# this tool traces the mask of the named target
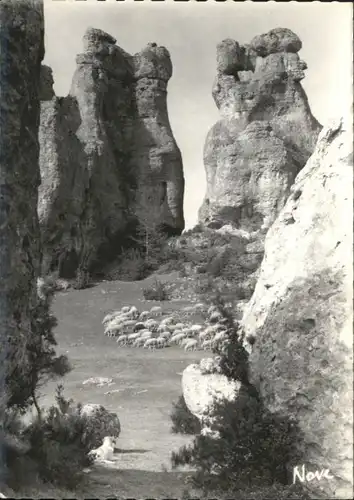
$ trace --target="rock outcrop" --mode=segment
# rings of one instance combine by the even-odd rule
[[[103,258],[109,258],[119,253],[123,238],[138,225],[150,228],[160,227],[169,234],[180,234],[184,227],[183,208],[184,181],[181,155],[173,136],[168,118],[166,96],[167,83],[173,73],[169,53],[165,48],[150,44],[141,52],[132,56],[116,45],[116,39],[101,30],[89,28],[84,37],[84,52],[76,56],[77,67],[68,97],[60,98],[53,95],[50,69],[43,68],[43,79],[40,139],[42,184],[40,190],[39,213],[44,251],[43,274],[57,267],[62,276],[70,278],[79,266],[88,267]]]
[[[37,302],[37,291],[36,282],[40,265],[40,238],[37,208],[38,188],[40,181],[38,131],[40,114],[39,87],[41,62],[44,56],[44,24],[42,0],[2,0],[0,4],[0,113],[1,117],[0,132],[0,336],[0,399],[5,398],[6,391],[4,385],[5,373],[10,384],[18,382],[27,364],[26,344],[32,333],[32,312]],[[11,398],[13,393],[10,387],[7,396]],[[2,399],[1,406],[6,403]],[[10,399],[7,403],[15,402]]]
[[[239,45],[236,41],[229,39],[222,41],[217,48],[217,74],[212,93],[222,118],[213,126],[207,137],[204,150],[204,159],[207,182],[207,192],[199,213],[200,223],[219,225],[231,223],[236,227],[248,231],[267,230],[283,207],[290,192],[290,187],[312,153],[321,127],[312,114],[304,91],[300,82],[305,76],[306,65],[297,54],[302,45],[300,39],[291,30],[279,28],[253,39],[249,45]]]
[[[353,246],[352,223],[353,173],[352,128],[342,120],[321,131],[315,151],[296,179],[288,201],[266,236],[265,255],[254,294],[246,308],[242,322],[246,333],[256,338],[250,354],[250,378],[260,392],[269,410],[297,419],[304,437],[299,436],[299,450],[304,453],[306,471],[329,469],[333,478],[308,483],[310,487],[318,487],[326,498],[353,498],[353,314],[352,310],[353,290],[352,250]],[[301,469],[302,464],[289,464]]]

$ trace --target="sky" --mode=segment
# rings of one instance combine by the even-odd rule
[[[46,53],[44,62],[53,68],[54,88],[58,96],[67,96],[75,69],[75,56],[83,50],[82,38],[88,26],[102,29],[115,37],[118,45],[131,54],[139,51],[150,41],[166,47],[170,52],[173,65],[173,74],[168,86],[168,110],[172,130],[182,154],[186,186],[185,191],[184,211],[187,229],[197,223],[197,213],[205,194],[206,184],[203,162],[203,148],[207,133],[220,116],[210,93],[216,73],[216,45],[225,38],[232,38],[241,43],[248,43],[253,37],[277,27],[289,28],[299,36],[304,46],[298,56],[307,63],[306,78],[301,82],[307,94],[312,112],[322,125],[328,122],[332,117],[349,113],[352,108],[353,55],[352,50],[352,3],[292,2],[281,3],[273,2],[218,2],[211,0],[204,2],[177,2],[170,0],[162,2],[145,1],[85,0],[44,0],[45,10],[45,41]]]

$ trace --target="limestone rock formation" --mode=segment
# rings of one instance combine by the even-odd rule
[[[44,54],[44,40],[43,0],[2,0],[0,4],[0,114],[1,118],[0,133],[0,333],[0,399],[5,397],[4,378],[5,369],[10,383],[21,377],[21,369],[25,370],[27,361],[26,344],[32,333],[32,313],[37,301],[36,280],[39,272],[40,258],[40,240],[37,210],[38,187],[40,182],[38,133],[40,109],[39,95],[40,67]],[[3,363],[5,358],[12,360],[7,364]],[[16,368],[16,374],[11,373]]]
[[[345,121],[339,121],[321,131],[315,151],[294,182],[288,201],[266,236],[265,255],[254,294],[246,308],[242,322],[246,333],[256,337],[250,356],[250,376],[270,410],[297,418],[305,440],[299,439],[299,448],[304,453],[306,471],[329,469],[333,479],[324,479],[316,484],[327,498],[353,498],[353,492],[353,314],[352,310],[353,290],[352,250],[353,246],[352,223],[353,174],[352,129]],[[302,467],[302,463],[289,465]]]
[[[114,256],[120,251],[122,236],[138,225],[163,228],[167,233],[178,234],[184,229],[183,208],[184,181],[181,155],[172,133],[168,119],[166,97],[167,83],[173,72],[169,54],[165,48],[151,44],[133,57],[116,45],[116,39],[101,30],[89,28],[84,37],[84,52],[76,57],[77,67],[68,97],[62,98],[54,97],[51,88],[50,70],[43,68],[43,80],[40,140],[41,148],[41,170],[42,182],[38,207],[41,225],[44,251],[43,273],[58,267],[62,276],[69,277],[80,266],[88,267],[103,256]]]
[[[204,150],[204,159],[207,181],[207,192],[199,213],[200,223],[212,224],[233,223],[237,228],[249,231],[268,229],[284,205],[296,176],[312,153],[321,127],[311,113],[305,93],[300,82],[304,77],[305,63],[299,59],[297,52],[301,49],[301,40],[289,29],[278,28],[268,33],[254,38],[249,45],[242,46],[232,39],[223,40],[217,47],[217,74],[212,93],[222,118],[212,128],[207,137]]]

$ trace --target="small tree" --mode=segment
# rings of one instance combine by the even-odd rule
[[[11,372],[11,386],[12,390],[7,403],[8,407],[14,406],[23,409],[29,405],[33,404],[37,410],[39,419],[41,419],[41,411],[38,402],[38,391],[48,380],[58,378],[63,376],[71,370],[67,356],[61,355],[57,357],[55,350],[56,342],[53,331],[57,324],[56,318],[51,314],[50,310],[54,294],[53,288],[46,284],[43,288],[36,307],[32,314],[32,318],[31,322],[32,328],[31,336],[28,340],[26,347],[28,366],[23,375],[15,366]]]

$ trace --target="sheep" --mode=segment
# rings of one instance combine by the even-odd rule
[[[125,306],[121,308],[121,312],[124,313],[128,313],[130,311],[131,307],[129,306]]]
[[[211,350],[212,348],[213,339],[209,339],[211,340],[206,340],[202,343],[201,348],[207,350]]]
[[[198,345],[198,341],[194,339],[189,339],[184,345],[184,349],[185,351],[192,350],[196,350]]]
[[[127,341],[127,335],[122,335],[120,336],[119,336],[116,342],[120,345],[126,345]]]
[[[129,341],[133,341],[140,337],[140,333],[131,333],[133,334],[129,334],[127,337],[127,338]]]
[[[205,340],[212,335],[206,330],[203,331],[201,331],[198,336],[200,341],[201,341],[201,342]]]
[[[145,323],[141,322],[137,322],[136,324],[135,322],[135,325],[133,329],[134,332],[140,331],[146,328],[146,327]]]
[[[130,320],[125,320],[123,324],[125,328],[133,326],[136,324],[136,321],[132,319]]]
[[[93,456],[95,460],[99,461],[108,460],[113,460],[114,449],[114,445],[113,438],[109,436],[105,436],[103,440],[103,444],[100,447],[90,451],[88,454],[89,456]]]
[[[157,339],[153,338],[149,338],[151,339],[147,339],[143,346],[144,348],[155,349],[157,346]]]
[[[149,328],[151,331],[155,331],[156,332],[159,326],[158,322],[152,319],[150,319],[145,322],[145,326]]]
[[[169,316],[165,318],[160,322],[160,325],[169,325],[173,324],[175,320],[174,319],[173,317]]]
[[[170,340],[170,343],[174,343],[176,344],[180,342],[182,340],[186,338],[186,334],[184,333],[178,333],[180,334],[173,335]]]
[[[102,321],[102,325],[103,324],[107,323],[112,320],[117,316],[119,315],[119,311],[115,312],[113,312],[106,315]]]
[[[135,340],[134,341],[132,345],[134,346],[132,347],[143,347],[147,339],[148,338],[140,337]]]
[[[227,340],[228,336],[227,336],[226,332],[218,332],[214,337],[212,340],[212,345],[215,347],[220,343],[226,340]]]
[[[166,339],[162,337],[159,337],[156,339],[157,345],[160,348],[166,347],[166,343],[167,343]]]
[[[148,319],[150,314],[150,312],[148,311],[142,311],[139,316],[139,320],[144,321]]]
[[[124,325],[122,324],[114,324],[116,325],[111,325],[106,327],[104,334],[110,337],[114,337],[118,335],[119,333],[124,331]]]
[[[159,335],[160,338],[164,338],[164,339],[168,340],[170,339],[172,334],[170,333],[172,332],[165,331],[163,333],[162,331]]]
[[[159,316],[162,315],[162,307],[160,306],[153,306],[150,311],[150,314],[155,316]]]
[[[199,333],[202,329],[203,328],[202,325],[198,324],[195,324],[190,327],[190,331],[194,333]]]
[[[180,322],[181,323],[178,323],[174,325],[175,329],[177,329],[181,330],[187,326],[185,324]]]
[[[134,306],[132,306],[128,312],[127,314],[130,318],[135,319],[137,319],[138,318],[140,313],[139,313],[138,309]]]

